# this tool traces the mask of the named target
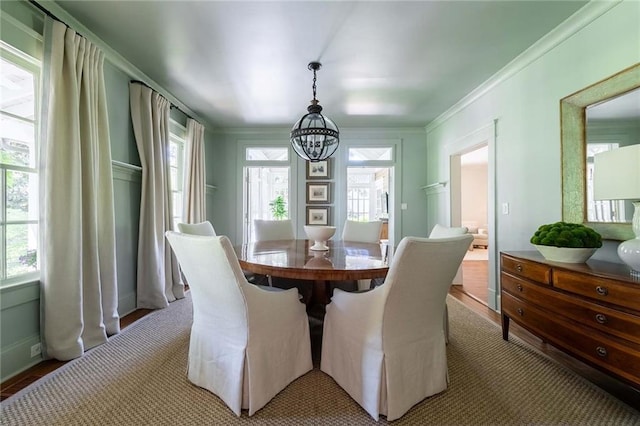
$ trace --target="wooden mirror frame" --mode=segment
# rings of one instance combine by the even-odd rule
[[[560,100],[561,131],[562,177],[562,217],[564,222],[583,223],[600,233],[603,239],[620,240],[635,238],[630,223],[613,223],[587,222],[586,193],[586,108],[640,87],[640,62],[622,71]]]

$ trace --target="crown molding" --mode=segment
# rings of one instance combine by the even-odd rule
[[[427,132],[437,127],[494,88],[519,72],[607,12],[625,0],[614,0],[598,1],[592,0],[548,33],[483,83],[464,97],[450,108],[436,118],[425,127]]]

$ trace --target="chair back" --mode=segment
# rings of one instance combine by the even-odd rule
[[[242,286],[245,281],[244,276],[231,243],[227,236],[205,236],[191,235],[168,230],[165,234],[174,252],[184,274],[189,283],[192,294],[194,327],[208,327],[216,329],[217,334],[223,333],[226,337],[228,342],[242,344],[247,341],[248,336],[247,319],[247,310],[243,293]]]
[[[398,345],[443,333],[443,318],[447,296],[451,283],[473,238],[468,234],[448,238],[432,239],[413,237],[406,237],[402,239],[395,253],[384,284],[381,288],[388,292],[385,304],[383,326],[383,340],[385,348],[392,348]]]
[[[468,228],[464,226],[460,227],[448,227],[436,224],[433,228],[429,236],[432,239],[447,238],[455,236],[464,235],[468,233]]]
[[[353,221],[347,220],[344,225],[342,235],[342,240],[347,241],[369,243],[376,243],[380,241],[380,238],[382,226],[382,221],[368,221],[370,222]]]
[[[262,220],[256,219],[254,222],[255,240],[258,241],[287,240],[291,240],[295,239],[293,227],[291,220]]]
[[[209,221],[204,221],[196,224],[180,223],[177,224],[178,230],[179,232],[192,235],[211,236],[216,236],[215,230],[212,225]]]

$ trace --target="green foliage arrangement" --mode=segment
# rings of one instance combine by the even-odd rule
[[[531,238],[530,243],[537,245],[571,248],[598,248],[602,246],[602,242],[601,235],[594,230],[581,224],[562,222],[558,222],[551,224],[541,225]]]
[[[270,209],[274,219],[279,220],[285,219],[287,216],[286,203],[282,195],[278,195],[274,200],[269,203]]]

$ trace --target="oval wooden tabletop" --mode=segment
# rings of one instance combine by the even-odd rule
[[[314,280],[352,280],[385,277],[388,271],[389,257],[389,247],[385,244],[349,242],[340,240],[327,240],[328,251],[313,251],[309,249],[310,240],[286,240],[251,242],[234,248],[242,268],[251,272],[278,277]]]

